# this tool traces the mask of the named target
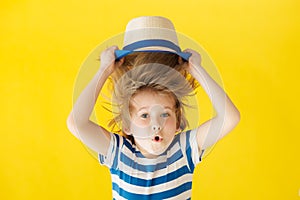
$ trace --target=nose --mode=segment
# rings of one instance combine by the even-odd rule
[[[153,124],[152,126],[152,130],[156,132],[156,131],[160,131],[161,130],[161,126],[157,124]]]
[[[161,116],[161,112],[162,113],[164,108],[160,105],[154,105],[151,109],[151,128],[153,132],[158,132],[162,130],[163,128],[164,120]]]

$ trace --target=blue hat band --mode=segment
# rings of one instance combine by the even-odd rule
[[[158,46],[159,47],[165,47],[173,50],[175,51],[171,53],[174,53],[180,56],[185,60],[188,61],[190,56],[191,56],[191,53],[183,52],[182,53],[180,47],[173,43],[169,41],[165,40],[155,39],[151,39],[153,40],[144,40],[138,41],[128,45],[124,46],[122,50],[116,50],[115,52],[116,60],[118,60],[127,55],[135,51],[150,52],[170,52],[172,51],[160,50],[136,50],[138,49],[148,47]]]
[[[140,48],[155,46],[165,47],[174,50],[176,52],[181,52],[180,46],[179,48],[176,44],[175,44],[169,41],[165,40],[151,39],[153,40],[143,40],[135,42],[124,47],[123,46],[123,50],[126,50],[133,51]]]

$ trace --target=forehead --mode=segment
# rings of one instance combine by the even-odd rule
[[[144,107],[150,107],[154,105],[159,105],[163,107],[167,107],[172,108],[175,106],[175,101],[174,97],[171,93],[163,92],[159,92],[147,90],[142,90],[144,91],[140,91],[131,98],[130,103],[135,109],[138,109]]]

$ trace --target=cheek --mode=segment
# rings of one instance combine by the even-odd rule
[[[130,127],[131,133],[135,138],[147,138],[152,137],[153,133],[152,134],[151,128],[150,126],[142,125],[132,122]]]
[[[167,129],[173,129],[171,130],[176,129],[176,118],[174,117],[170,117],[172,118],[167,119],[165,123],[165,127],[169,128]]]
[[[150,126],[142,126],[135,123],[132,123],[131,126],[131,128],[135,134],[136,132],[138,133],[141,132],[139,133],[148,132],[152,129],[151,128]]]
[[[145,127],[149,126],[149,120],[135,119],[137,120],[133,120],[133,123],[137,126],[141,127]]]

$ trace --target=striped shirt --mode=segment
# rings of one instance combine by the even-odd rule
[[[99,160],[101,164],[107,166],[110,170],[112,180],[113,198],[119,200],[127,199],[146,200],[153,199],[157,200],[164,199],[191,199],[192,177],[195,166],[201,161],[204,150],[200,153],[198,150],[198,146],[196,138],[196,131],[192,130],[175,135],[174,139],[166,151],[156,158],[145,158],[136,146],[131,143],[128,139],[117,134],[111,134],[111,140],[107,155],[99,155]]]

